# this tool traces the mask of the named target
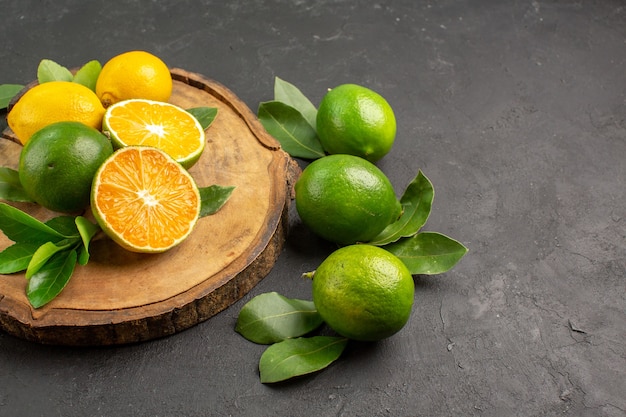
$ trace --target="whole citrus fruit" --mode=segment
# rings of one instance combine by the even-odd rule
[[[414,297],[414,281],[409,271],[398,257],[379,247],[361,244],[340,248],[327,257],[314,272],[312,288],[314,304],[323,320],[338,333],[353,340],[372,341],[379,340],[390,336],[401,330],[408,320],[411,313]]]
[[[61,121],[72,121],[79,122],[96,129],[100,129],[105,110],[95,93],[88,88],[78,83],[63,81],[52,81],[36,85],[27,91],[16,103],[7,116],[8,124],[22,144],[26,143],[35,132],[50,124]]]
[[[112,58],[104,65],[99,75],[96,85],[96,93],[105,107],[123,100],[138,98],[165,102],[169,100],[172,92],[173,84],[169,68],[159,57],[144,51],[131,51],[123,53]]]
[[[89,205],[92,180],[98,168],[113,151],[112,146],[108,138],[97,130],[78,122],[56,122],[36,132],[21,150],[19,162],[19,179],[24,189],[36,203],[53,211],[71,213],[79,212]]]
[[[127,146],[116,151],[101,165],[93,179],[91,195],[91,208],[96,220],[106,234],[114,241],[129,251],[145,253],[156,253],[163,252],[177,245],[187,238],[193,229],[200,215],[201,199],[199,191],[192,177],[186,169],[163,151],[157,148],[142,146]]]
[[[379,94],[365,87],[353,84],[344,84],[330,90],[323,98],[319,106],[316,120],[317,132],[323,148],[329,154],[349,154],[359,156],[375,163],[392,149],[396,134],[396,121],[394,113],[388,102]]]
[[[397,199],[392,185],[389,180],[379,168],[362,158],[350,155],[329,155],[316,160],[305,168],[295,185],[295,199],[297,212],[304,223],[316,234],[330,241],[345,245],[361,242],[368,242],[380,233],[385,227],[398,218],[402,210],[401,204]]]

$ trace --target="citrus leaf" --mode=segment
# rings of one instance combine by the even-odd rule
[[[63,241],[66,242],[62,245],[58,245],[51,242],[47,242],[43,244],[36,250],[31,259],[29,263],[25,274],[25,278],[29,279],[41,269],[52,256],[59,252],[67,249],[72,246],[71,242]]]
[[[218,108],[204,107],[198,107],[187,109],[187,111],[195,117],[198,121],[205,131],[212,123],[216,117],[218,112]]]
[[[8,247],[1,252],[0,253],[0,274],[9,274],[26,270],[33,255],[40,245],[37,243],[24,242],[22,243],[16,243]]]
[[[307,159],[316,159],[324,156],[324,151],[315,130],[298,110],[286,104],[276,101],[260,103],[258,111],[258,118],[268,133],[278,140],[284,150],[291,156]]]
[[[2,84],[0,87],[0,110],[7,108],[12,98],[21,91],[24,87],[23,85],[13,84]]]
[[[270,346],[265,350],[260,359],[259,366],[261,383],[273,383],[283,381],[295,377],[315,372],[325,368],[338,359],[347,344],[348,339],[342,337],[317,336],[309,338],[288,339]]]
[[[75,250],[56,252],[43,267],[29,279],[26,291],[27,297],[29,301],[34,308],[38,308],[48,303],[58,295],[68,283],[73,273],[76,264],[77,254]]]
[[[425,224],[430,214],[434,195],[434,189],[431,182],[420,170],[417,176],[408,186],[400,200],[403,208],[403,213],[397,221],[389,225],[376,237],[369,243],[373,245],[382,246],[389,243],[395,242],[401,238],[415,235]]]
[[[15,242],[29,242],[42,244],[46,242],[58,242],[66,237],[54,229],[22,211],[5,203],[0,203],[0,228],[9,239]]]
[[[74,216],[62,215],[52,218],[45,222],[45,224],[60,233],[67,238],[79,238],[79,232],[76,225]]]
[[[274,94],[274,100],[281,102],[299,111],[309,124],[316,130],[316,125],[317,109],[305,95],[296,87],[292,84],[283,80],[278,77],[275,77]]]
[[[89,259],[89,245],[91,240],[96,233],[101,230],[99,226],[91,222],[82,216],[77,216],[75,219],[75,224],[80,234],[82,240],[82,244],[79,249],[78,256],[78,263],[81,265],[86,265]]]
[[[0,167],[0,199],[16,202],[33,202],[24,189],[19,179],[18,171],[5,167]]]
[[[102,66],[100,62],[96,60],[93,60],[88,62],[79,69],[73,77],[71,81],[78,83],[87,87],[95,92],[97,80],[102,68]]]
[[[275,292],[270,292],[256,296],[243,307],[239,314],[235,330],[250,341],[261,344],[269,344],[304,335],[320,326],[323,322],[312,301],[287,298]]]
[[[72,73],[66,68],[51,60],[47,59],[43,59],[38,66],[37,75],[38,82],[41,84],[46,82],[55,81],[72,81],[73,77]]]
[[[432,275],[442,273],[449,270],[467,253],[468,249],[459,242],[449,237],[439,233],[433,232],[421,232],[409,238],[405,238],[393,243],[384,246],[384,248],[398,257],[408,268],[412,275],[422,274],[425,275]]]
[[[201,208],[199,217],[207,216],[216,213],[227,201],[235,188],[234,186],[225,186],[214,185],[210,186],[199,188],[201,199]]]

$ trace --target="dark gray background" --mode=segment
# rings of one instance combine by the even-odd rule
[[[0,83],[26,83],[34,78],[38,62],[45,57],[72,68],[95,58],[103,62],[120,52],[141,48],[157,54],[169,64],[211,77],[233,90],[255,112],[260,102],[272,99],[275,75],[297,85],[317,105],[326,89],[347,82],[368,86],[386,97],[395,110],[399,128],[395,149],[377,165],[387,173],[399,195],[421,168],[435,186],[434,208],[425,229],[447,234],[463,242],[471,251],[449,274],[417,278],[414,314],[400,334],[376,344],[352,344],[338,362],[322,372],[278,386],[261,385],[256,365],[264,348],[247,341],[233,331],[237,315],[246,300],[265,291],[277,291],[289,297],[310,298],[310,283],[299,274],[314,269],[334,247],[312,236],[293,215],[291,234],[275,268],[248,296],[219,315],[174,337],[126,347],[76,349],[35,345],[0,332],[0,416],[601,416],[626,417],[626,195],[626,6],[622,0],[572,1],[509,0],[381,1],[52,1],[0,0]]]

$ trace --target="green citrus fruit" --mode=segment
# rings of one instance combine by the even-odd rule
[[[34,201],[44,207],[57,212],[70,213],[79,212],[89,205],[92,180],[99,166],[113,151],[111,143],[108,138],[99,131],[80,122],[58,122],[49,125],[34,133],[21,151],[19,163],[19,178],[24,189]]]
[[[361,244],[343,247],[337,250],[324,260],[313,274],[312,290],[314,303],[321,317],[336,332],[350,339],[365,341],[374,341],[389,337],[404,327],[411,313],[414,297],[414,281],[409,271],[398,257],[379,247]]]
[[[392,108],[384,98],[377,93],[365,87],[353,84],[344,84],[330,90],[323,98],[318,109],[316,123],[318,136],[325,151],[329,154],[347,154],[359,156],[375,163],[392,149],[396,134],[396,120]]]
[[[373,164],[359,157],[348,155],[329,155],[316,160],[304,169],[295,186],[295,196],[296,208],[301,219],[312,231],[324,239],[344,245],[370,241],[382,231],[385,227],[398,218],[402,211],[401,204],[397,199],[392,185],[384,173]]]

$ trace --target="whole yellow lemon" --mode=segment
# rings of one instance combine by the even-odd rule
[[[173,83],[169,69],[161,59],[150,53],[143,51],[132,51],[123,53],[112,58],[104,65],[99,75],[96,85],[96,93],[105,108],[120,101],[131,99],[144,99],[164,102],[168,101],[172,93]]]
[[[17,102],[8,114],[7,119],[8,124],[22,144],[26,143],[34,133],[44,127],[56,122],[65,121],[79,122],[99,130],[102,126],[102,120],[105,110],[95,93],[87,87],[77,83],[65,81],[52,81],[37,85],[27,91]]]

